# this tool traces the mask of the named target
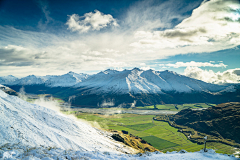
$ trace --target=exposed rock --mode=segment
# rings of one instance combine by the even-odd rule
[[[13,95],[18,96],[18,93],[12,89],[3,85],[0,84],[0,90],[1,90],[10,95]]]

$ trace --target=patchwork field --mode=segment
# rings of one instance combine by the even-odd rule
[[[140,137],[145,140],[153,146],[163,152],[170,151],[178,151],[182,149],[186,150],[189,152],[200,151],[203,147],[203,145],[199,145],[188,140],[182,133],[178,132],[176,128],[171,127],[167,122],[159,121],[153,121],[154,115],[148,115],[126,114],[104,115],[75,112],[64,112],[67,114],[75,114],[76,117],[89,121],[92,125],[96,127],[100,127],[104,129],[112,129],[121,131],[122,130],[128,131],[129,133],[134,135]],[[219,143],[211,142],[207,143],[207,148],[215,149],[217,153],[232,154],[236,151],[233,147]]]

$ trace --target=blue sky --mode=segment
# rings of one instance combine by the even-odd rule
[[[63,74],[69,71],[89,73],[93,73],[110,68],[120,70],[138,67],[144,69],[167,70],[172,70],[185,75],[194,75],[200,72],[222,73],[239,68],[240,54],[240,4],[238,0],[181,0],[177,1],[171,0],[117,0],[113,1],[95,0],[57,0],[26,0],[22,1],[16,0],[2,0],[0,3],[0,76],[13,75],[21,77],[31,74],[39,75],[58,74]]]

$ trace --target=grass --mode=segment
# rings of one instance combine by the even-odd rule
[[[178,132],[178,129],[170,126],[167,122],[159,121],[153,121],[153,116],[151,115],[124,114],[118,114],[109,116],[105,115],[74,112],[70,112],[75,115],[79,118],[89,121],[96,127],[96,121],[102,129],[112,129],[121,131],[122,130],[128,131],[129,133],[142,138],[148,142],[154,147],[164,152],[169,151],[179,151],[183,149],[189,152],[194,152],[203,149],[203,145],[199,145],[188,140],[186,136],[182,133]],[[224,144],[213,142],[207,144],[207,148],[215,149],[217,153],[232,154],[235,152],[234,148],[230,146]]]
[[[156,108],[159,110],[163,110],[178,111],[189,108],[192,109],[206,108],[211,107],[216,105],[217,104],[203,103],[192,103],[190,104],[168,104],[160,105],[156,105]],[[142,109],[149,110],[154,109],[154,108],[153,104],[152,106],[138,106],[134,108],[136,109]]]
[[[154,108],[153,104],[152,106],[139,106],[135,108],[138,109],[142,109],[146,110],[150,109],[154,109]]]
[[[155,126],[153,123],[146,123],[144,124],[129,125],[124,126],[126,127],[137,131],[142,131],[152,127]]]
[[[160,150],[167,148],[169,148],[174,147],[179,145],[175,143],[173,143],[171,142],[154,136],[145,136],[147,137],[142,137],[142,139],[146,140],[146,141],[156,148]]]

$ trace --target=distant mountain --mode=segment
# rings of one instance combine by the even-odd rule
[[[81,82],[89,77],[87,76],[89,75],[81,73],[79,74],[73,72],[69,72],[69,73],[59,76],[49,76],[45,82],[45,83],[47,86],[56,87],[70,87],[75,85],[80,82]]]
[[[59,87],[57,86],[64,87],[68,87],[73,86],[82,81],[83,80],[88,78],[88,75],[86,74],[81,73],[79,74],[73,72],[69,72],[69,73],[62,75],[58,76],[54,75],[40,76],[31,75],[19,79],[13,76],[0,77],[0,84],[13,85],[45,85],[51,87]]]
[[[13,82],[12,83],[12,84],[17,85],[29,85],[42,84],[47,80],[42,77],[33,75],[29,75],[29,76],[19,79],[18,79]]]
[[[20,86],[24,85],[26,92],[35,93],[48,93],[62,98],[68,102],[69,97],[76,97],[72,100],[72,104],[76,106],[91,106],[95,107],[106,106],[119,106],[128,107],[134,104],[138,105],[148,105],[170,103],[205,103],[203,102],[220,103],[230,101],[236,101],[237,98],[235,93],[239,93],[237,87],[232,85],[228,86],[212,84],[178,74],[176,72],[168,71],[159,71],[149,70],[145,71],[138,68],[133,68],[135,69],[119,71],[109,69],[93,75],[79,74],[72,72],[58,76],[52,76],[50,75],[42,77],[32,75],[13,81],[10,83],[2,83],[11,87],[15,90],[19,90]]]
[[[7,75],[9,76],[0,77],[0,84],[8,84],[9,85],[18,80],[18,78],[11,75]]]

